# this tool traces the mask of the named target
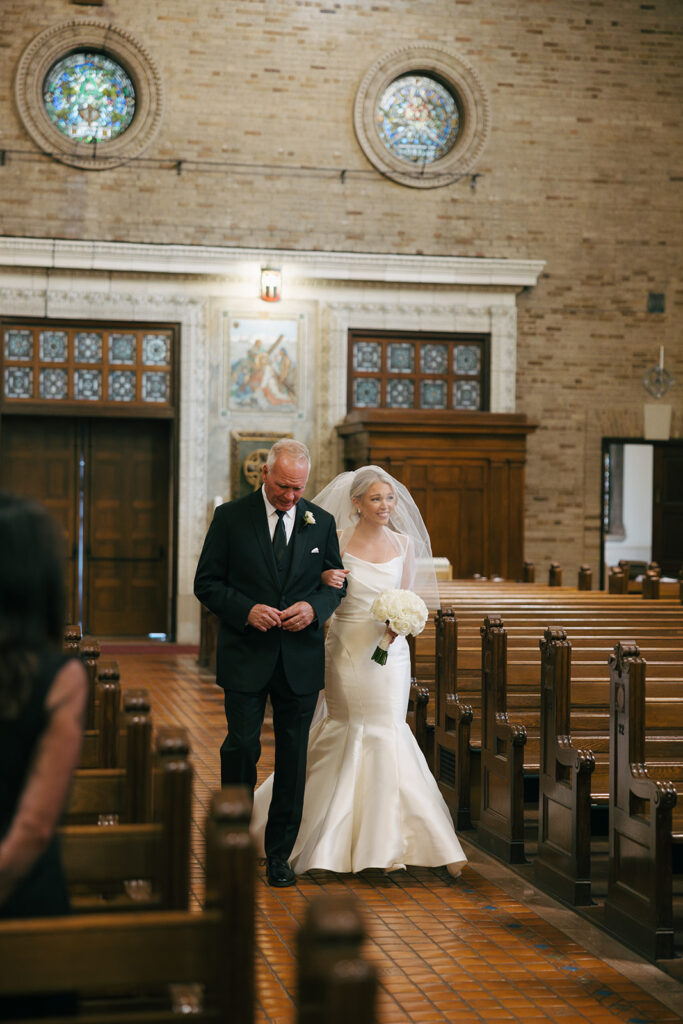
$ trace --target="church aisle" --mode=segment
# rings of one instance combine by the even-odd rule
[[[318,893],[352,891],[363,905],[369,936],[366,953],[378,968],[380,981],[378,1016],[379,1024],[447,1024],[451,1022],[544,1021],[644,1024],[679,1021],[683,1016],[683,989],[677,982],[637,957],[467,843],[467,835],[461,836],[470,861],[460,880],[452,881],[444,869],[413,868],[390,876],[371,870],[357,876],[315,871],[301,877],[294,889],[276,890],[266,885],[263,864],[258,867],[257,898],[257,1024],[294,1024],[296,930],[311,899]],[[203,897],[203,824],[210,793],[218,780],[218,749],[225,732],[222,694],[209,674],[197,666],[195,654],[168,644],[142,651],[136,646],[103,643],[103,656],[118,658],[122,686],[146,686],[150,692],[154,725],[179,724],[189,728],[195,773],[195,803],[193,833],[192,905],[198,908]],[[272,735],[265,729],[259,779],[272,771]]]

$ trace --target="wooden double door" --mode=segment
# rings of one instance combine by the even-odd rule
[[[98,636],[143,636],[172,633],[170,598],[172,496],[171,421],[160,419],[99,418],[15,415],[3,417],[0,429],[0,482],[3,488],[42,502],[64,527],[67,540],[67,592],[69,621],[80,622],[85,633]]]

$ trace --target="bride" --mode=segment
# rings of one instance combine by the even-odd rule
[[[428,534],[417,507],[405,487],[379,467],[371,466],[339,475],[313,501],[336,516],[344,570],[328,570],[322,575],[326,585],[340,587],[347,577],[347,593],[330,622],[325,649],[325,689],[309,734],[307,772],[302,821],[289,863],[297,875],[314,868],[356,873],[366,868],[403,869],[406,865],[445,866],[457,877],[467,859],[457,838],[447,806],[406,721],[410,682],[410,657],[406,638],[394,635],[385,666],[370,659],[386,627],[372,617],[370,609],[376,596],[390,587],[417,591],[430,607],[439,603]],[[261,851],[272,787],[272,775],[255,792],[251,831]]]

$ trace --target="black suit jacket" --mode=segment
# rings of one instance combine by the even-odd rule
[[[295,522],[289,544],[293,546],[290,568],[286,580],[280,581],[275,563],[263,496],[260,489],[242,498],[217,507],[207,534],[197,568],[194,586],[195,596],[221,620],[217,643],[217,683],[224,688],[244,692],[256,691],[268,683],[280,653],[288,682],[295,693],[313,693],[324,686],[324,624],[345,594],[345,590],[324,586],[321,581],[322,570],[342,567],[334,518],[320,507],[302,498],[297,504]],[[283,610],[301,599],[310,602],[316,618],[305,630],[294,632],[274,628],[264,633],[250,626],[246,619],[253,604],[260,602]],[[313,515],[314,523],[305,522],[306,511]]]

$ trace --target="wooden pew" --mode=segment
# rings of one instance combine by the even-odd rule
[[[71,824],[93,824],[116,821],[133,823],[149,821],[151,812],[152,752],[151,740],[152,730],[148,692],[143,689],[129,689],[124,695],[123,727],[125,734],[125,749],[120,766],[115,768],[80,768],[76,770],[64,820]]]
[[[207,827],[207,907],[200,913],[184,911],[147,911],[136,915],[104,914],[22,920],[0,922],[0,997],[76,991],[81,995],[81,1013],[76,1017],[59,1019],[80,1024],[146,1024],[173,1024],[182,1010],[177,1004],[174,1012],[172,985],[196,994],[198,985],[204,986],[203,1008],[192,1020],[252,1024],[254,1017],[254,905],[255,853],[249,834],[251,799],[242,787],[227,787],[213,796]]]
[[[524,691],[509,692],[507,634],[501,619],[487,618],[481,628],[483,673],[481,706],[482,810],[478,834],[482,846],[510,863],[524,863],[525,782],[538,773],[540,819],[539,824],[539,854],[536,862],[539,879],[564,899],[586,905],[590,900],[589,864],[592,811],[597,807],[608,807],[609,709],[606,689],[601,680],[581,680],[581,694],[571,676],[571,647],[564,631],[547,630],[541,645],[541,686],[528,684]],[[661,733],[664,718],[673,711],[683,721],[683,660],[677,664],[678,679],[668,679],[669,692],[663,697],[649,695],[645,705],[647,721]],[[650,757],[669,766],[670,744],[667,738],[654,734],[649,741]]]
[[[451,813],[456,830],[472,829],[472,780],[477,774],[480,766],[479,751],[473,751],[470,740],[473,714],[471,706],[463,702],[457,692],[457,622],[452,610],[447,608],[438,610],[435,619],[436,644],[435,649],[435,717],[433,747],[434,773],[437,783]]]
[[[538,846],[534,867],[534,879],[541,887],[574,905],[589,906],[591,901],[591,777],[596,763],[592,749],[578,747],[573,743],[571,713],[571,645],[564,630],[547,629],[541,642],[541,703]]]
[[[109,910],[187,909],[189,892],[192,784],[193,771],[189,758],[188,731],[179,727],[164,727],[156,735],[156,763],[154,773],[153,821],[134,824],[64,826],[60,831],[62,859],[70,890],[72,904],[79,912]]]
[[[646,681],[646,664],[635,643],[623,642],[616,645],[610,660],[610,693],[611,715],[610,750],[610,839],[608,892],[605,904],[605,920],[608,927],[623,941],[651,960],[668,959],[674,957],[676,916],[680,927],[680,904],[675,914],[673,876],[683,874],[683,810],[677,800],[683,789],[683,768],[672,777],[669,766],[648,763],[645,719]],[[683,715],[669,714],[668,731],[672,747],[671,757],[683,762]]]
[[[523,863],[525,859],[524,848],[524,746],[528,737],[524,725],[509,722],[507,707],[507,638],[501,619],[487,616],[481,629],[482,644],[481,771],[481,806],[477,836],[482,847],[508,863]]]

